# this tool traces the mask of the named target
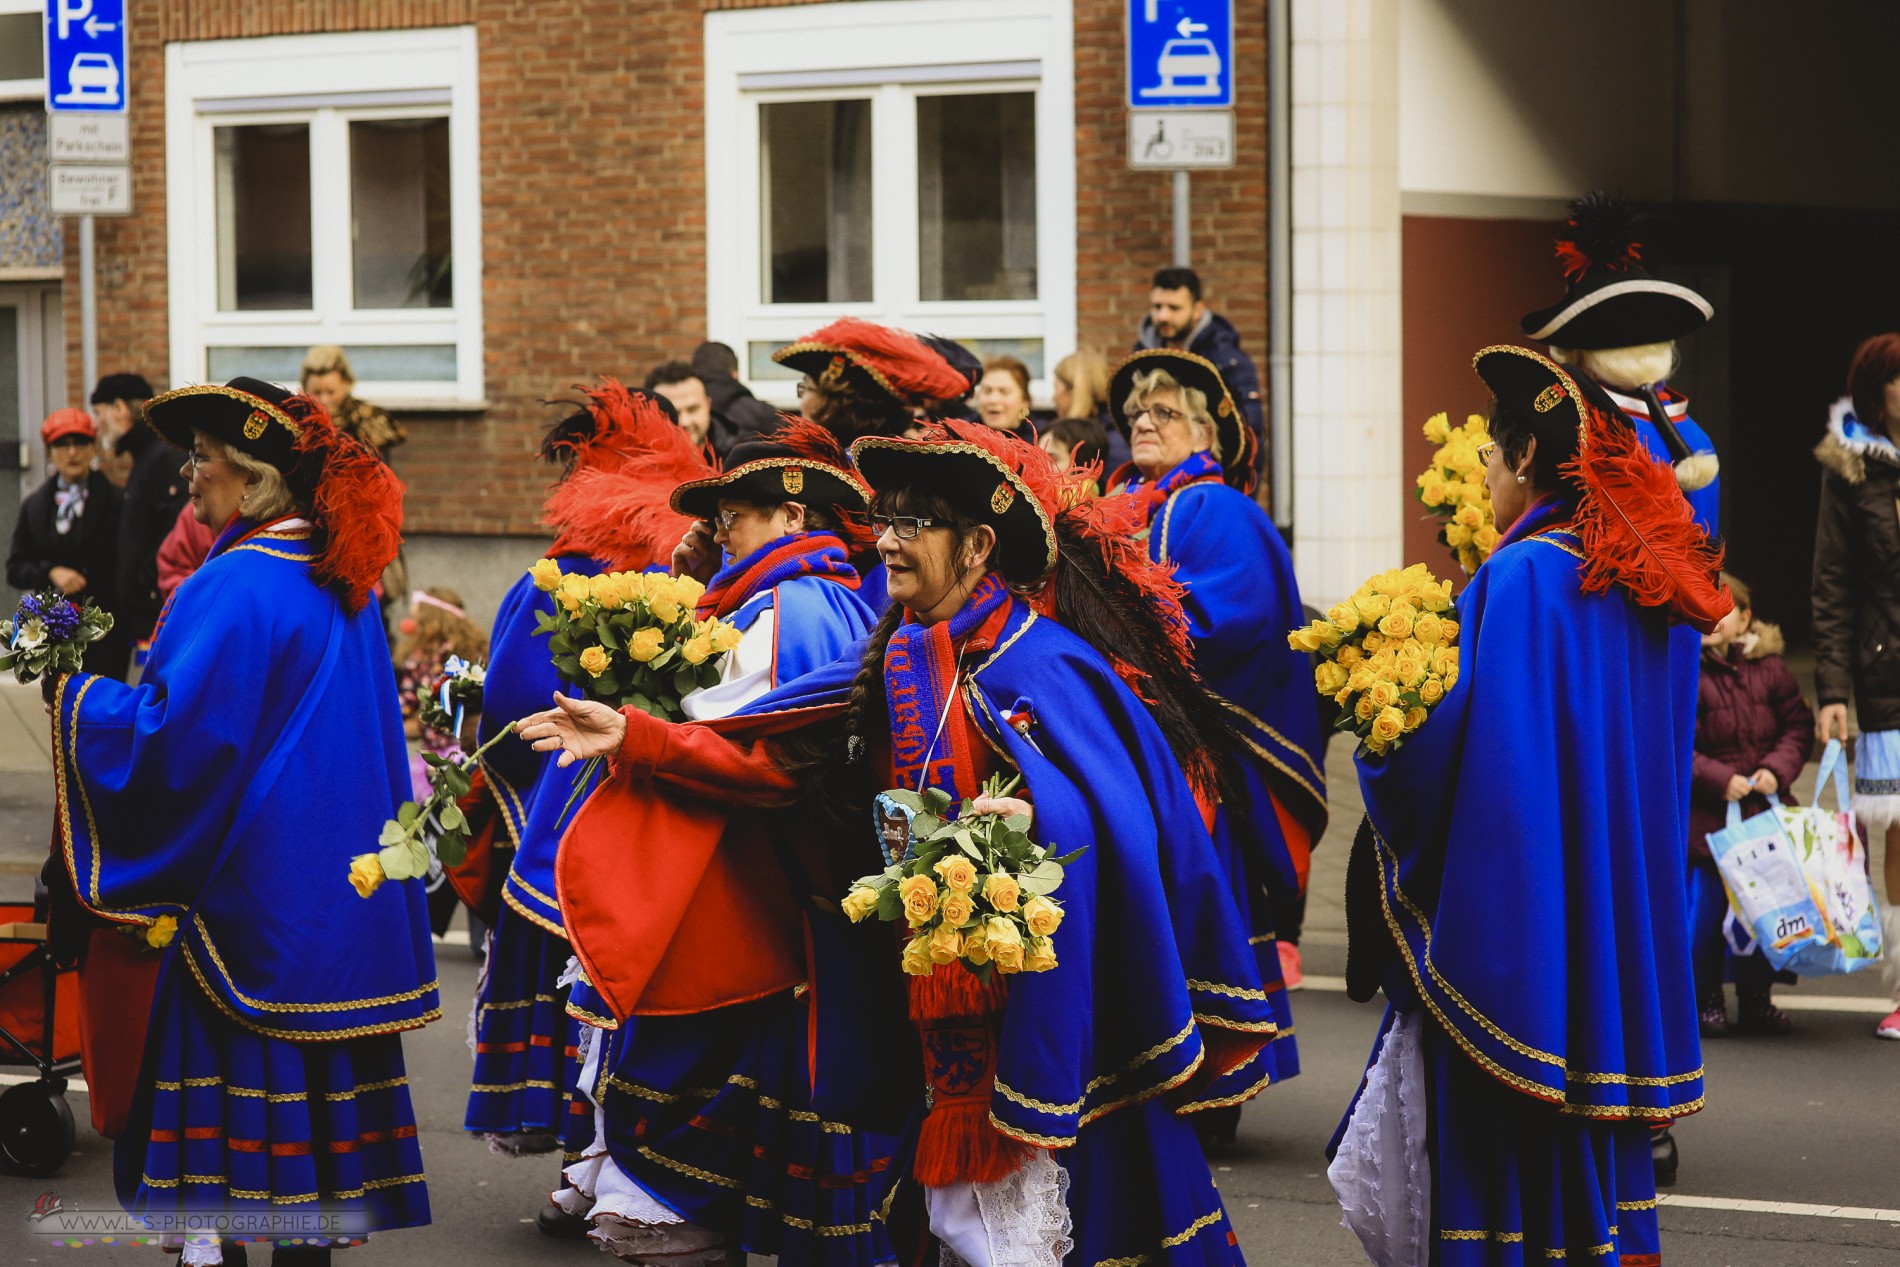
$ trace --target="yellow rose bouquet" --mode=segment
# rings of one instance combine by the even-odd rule
[[[1500,535],[1495,526],[1489,492],[1485,482],[1485,465],[1478,455],[1479,447],[1489,439],[1484,418],[1471,414],[1461,426],[1453,428],[1444,412],[1430,417],[1423,428],[1426,439],[1438,446],[1427,469],[1417,477],[1415,494],[1422,505],[1441,522],[1439,540],[1452,550],[1464,573],[1471,575],[1497,545]]]
[[[714,618],[695,619],[695,608],[705,589],[696,579],[659,573],[615,572],[590,576],[562,572],[555,561],[543,559],[530,570],[536,586],[554,598],[554,613],[537,615],[537,633],[549,635],[549,649],[559,676],[586,697],[618,709],[631,706],[663,720],[682,720],[681,698],[690,691],[718,683],[724,656],[739,644],[742,634],[732,623]],[[598,757],[584,766],[574,786],[577,796],[600,764]]]
[[[1028,815],[971,814],[973,800],[965,800],[952,818],[950,795],[934,788],[920,793],[896,789],[876,797],[877,826],[888,867],[853,882],[840,907],[854,923],[875,915],[884,921],[906,920],[911,934],[900,955],[905,973],[929,977],[940,964],[959,963],[986,981],[992,971],[1007,974],[1048,971],[1057,965],[1053,936],[1065,916],[1061,904],[1049,896],[1061,885],[1065,867],[1084,851],[1079,849],[1059,858],[1030,840]],[[984,797],[1008,797],[1021,784],[1020,775],[1006,783],[998,776],[985,783]]]
[[[1424,564],[1416,564],[1401,570],[1389,570],[1368,580],[1349,599],[1331,608],[1326,617],[1288,634],[1289,645],[1297,650],[1320,653],[1314,680],[1319,694],[1330,696],[1341,708],[1335,728],[1354,732],[1373,755],[1394,748],[1421,725],[1459,679],[1458,626],[1448,584],[1437,580]]]

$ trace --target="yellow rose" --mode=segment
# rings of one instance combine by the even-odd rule
[[[584,648],[579,657],[580,667],[594,677],[598,677],[610,667],[611,657],[603,647],[597,645]]]
[[[1428,676],[1418,687],[1419,694],[1422,701],[1426,706],[1434,706],[1444,698],[1445,689],[1441,679],[1435,676]]]
[[[726,622],[718,622],[710,632],[715,652],[724,653],[735,649],[741,642],[743,635],[734,625]]]
[[[688,663],[694,665],[702,664],[714,651],[710,635],[700,634],[687,639],[681,647],[681,656]]]
[[[386,877],[378,853],[369,853],[353,857],[349,872],[349,881],[362,898],[368,898],[381,884]]]
[[[910,939],[902,953],[902,969],[906,974],[918,976],[929,976],[934,972],[935,964],[929,952],[929,937],[919,935]]]
[[[1444,485],[1444,504],[1454,506],[1459,504],[1465,499],[1465,483],[1458,479],[1447,479]]]
[[[1326,619],[1340,631],[1342,636],[1349,635],[1359,627],[1360,621],[1356,607],[1349,603],[1334,604],[1329,610]]]
[[[1386,707],[1373,719],[1371,734],[1388,744],[1402,735],[1405,729],[1405,714],[1396,707]]]
[[[664,635],[659,629],[652,627],[645,627],[635,631],[628,640],[628,654],[635,661],[641,663],[649,662],[659,654],[664,645]]]
[[[979,921],[976,927],[964,934],[962,950],[962,957],[978,968],[990,961],[987,921]]]
[[[1355,705],[1354,710],[1356,720],[1363,722],[1371,720],[1377,709],[1369,693],[1360,695]]]
[[[670,625],[678,621],[682,613],[681,606],[669,598],[658,598],[648,597],[647,608],[653,619],[663,625]]]
[[[1448,619],[1443,621],[1443,639],[1446,644],[1455,643],[1459,630],[1459,623]],[[1454,647],[1450,652],[1455,662],[1457,652]]]
[[[1408,688],[1416,688],[1427,674],[1427,666],[1423,656],[1409,649],[1398,657],[1397,670],[1400,684]]]
[[[987,922],[987,942],[990,957],[1000,972],[1013,973],[1021,970],[1023,957],[1023,946],[1021,932],[1013,921],[992,917]]]
[[[1405,711],[1404,719],[1404,727],[1407,732],[1415,730],[1424,724],[1428,716],[1427,708],[1421,707],[1415,707]]]
[[[1435,469],[1423,473],[1419,478],[1418,484],[1422,502],[1428,507],[1437,507],[1446,504],[1445,482]]]
[[[1032,935],[1043,937],[1051,936],[1061,924],[1064,914],[1062,908],[1046,897],[1036,895],[1023,905],[1023,919]]]
[[[1315,669],[1315,685],[1318,693],[1330,695],[1345,687],[1349,678],[1348,670],[1333,660],[1319,664]]]
[[[1368,655],[1374,655],[1385,646],[1385,637],[1375,630],[1366,633],[1360,645],[1363,652]]]
[[[530,568],[528,573],[537,589],[543,592],[552,592],[561,584],[562,574],[558,563],[551,559],[544,558],[538,561]]]
[[[1363,657],[1363,651],[1359,646],[1349,644],[1339,648],[1335,654],[1336,661],[1341,665],[1349,669],[1360,662]]]
[[[1412,636],[1424,643],[1430,644],[1440,642],[1443,637],[1443,622],[1438,616],[1428,612],[1415,619],[1412,630]]]
[[[1424,425],[1423,432],[1426,439],[1433,444],[1444,444],[1448,438],[1450,433],[1448,414],[1443,411],[1428,418]]]
[[[1389,742],[1376,735],[1368,735],[1363,741],[1368,751],[1375,755],[1383,754],[1389,746]]]
[[[1487,523],[1474,534],[1473,543],[1480,554],[1487,556],[1495,550],[1500,539],[1500,535],[1492,523]]]
[[[641,573],[641,598],[650,604],[655,601],[678,602],[676,595],[676,580],[663,572]]]
[[[178,921],[175,916],[167,914],[158,916],[154,923],[145,930],[145,942],[152,948],[161,949],[169,945],[174,938],[178,927]]]
[[[959,852],[946,854],[937,861],[933,868],[943,884],[950,889],[963,894],[970,894],[975,888],[978,876],[974,863],[966,856]]]
[[[1390,607],[1390,597],[1380,593],[1372,592],[1355,596],[1353,602],[1363,622],[1370,624],[1375,623],[1386,615]]]
[[[913,928],[923,927],[937,911],[937,886],[929,877],[921,875],[910,875],[899,882],[899,893],[909,925]]]
[[[929,956],[935,964],[950,964],[962,956],[963,936],[953,924],[946,922],[938,925],[929,936],[927,944]]]
[[[1307,652],[1317,651],[1321,646],[1323,641],[1318,633],[1318,625],[1314,624],[1292,631],[1287,637],[1289,647],[1293,650]]]
[[[1448,691],[1456,686],[1459,678],[1459,673],[1458,666],[1454,663],[1447,670],[1445,676],[1445,689]]]
[[[1373,684],[1367,694],[1367,699],[1373,709],[1388,709],[1397,703],[1400,692],[1398,684],[1388,680],[1382,680]]]
[[[1459,507],[1454,516],[1454,521],[1460,526],[1474,532],[1484,526],[1485,518],[1484,512],[1480,506],[1468,502]]]
[[[673,579],[673,594],[676,601],[685,607],[696,607],[700,599],[705,594],[705,586],[693,577],[681,576]]]
[[[620,580],[617,576],[609,574],[600,574],[591,579],[590,594],[594,601],[605,609],[612,610],[622,607],[625,601]]]
[[[975,906],[974,899],[969,893],[952,891],[944,895],[939,908],[944,923],[955,928],[959,928],[968,923],[974,914]]]
[[[1030,972],[1042,972],[1054,969],[1058,965],[1052,942],[1047,937],[1034,937],[1028,943],[1024,953],[1023,970]]]
[[[1387,638],[1402,639],[1411,636],[1415,612],[1409,604],[1395,604],[1385,617],[1381,619],[1378,626],[1380,634]]]
[[[994,872],[984,877],[982,895],[996,911],[1008,913],[1016,910],[1020,902],[1020,885],[1013,875],[1003,872]]]
[[[842,912],[854,923],[859,922],[875,912],[878,904],[878,891],[868,886],[854,886],[847,894],[841,903]]]
[[[1380,676],[1374,663],[1369,661],[1362,661],[1350,671],[1346,689],[1356,692],[1369,690]]]
[[[1443,530],[1446,544],[1454,549],[1469,545],[1471,538],[1470,530],[1454,522],[1447,524]]]
[[[571,600],[570,610],[591,598],[593,593],[593,578],[576,574],[569,574],[562,577],[558,593],[565,605]]]

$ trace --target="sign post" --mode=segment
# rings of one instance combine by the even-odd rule
[[[1234,49],[1232,0],[1129,0],[1127,38],[1128,163],[1131,168],[1173,170],[1174,263],[1185,268],[1191,261],[1189,169],[1233,166]]]
[[[126,105],[129,94],[124,0],[46,0],[45,41],[46,107],[49,113],[49,202],[54,214],[79,216],[83,387],[88,393],[97,380],[97,341],[95,215],[130,214],[129,150]]]

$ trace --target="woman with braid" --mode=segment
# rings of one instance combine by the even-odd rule
[[[594,942],[578,929],[581,958],[608,964],[635,1008],[676,1006],[687,992],[740,994],[789,970],[811,986],[810,1103],[826,1122],[903,1128],[904,1146],[869,1182],[899,1258],[912,1263],[936,1248],[941,1264],[1096,1262],[1239,1263],[1237,1244],[1190,1123],[1271,1041],[1276,1027],[1201,808],[1231,777],[1234,734],[1191,670],[1178,589],[1147,558],[1109,502],[1082,501],[1038,449],[980,426],[949,422],[916,439],[865,437],[852,454],[877,497],[872,521],[894,602],[859,653],[777,690],[726,721],[676,726],[570,699],[526,722],[525,736],[564,761],[612,755],[615,771],[583,816],[637,794],[684,829],[644,859],[629,832],[569,837],[644,886],[642,909]],[[1024,777],[1017,798],[976,802],[973,811],[1028,814],[1032,838],[1055,852],[1082,849],[1059,889],[1064,915],[1042,971],[977,976],[955,961],[901,963],[892,929],[810,910],[803,929],[784,929],[782,895],[763,890],[746,858],[729,850],[732,824],[749,818],[771,829],[807,891],[834,897],[856,876],[886,865],[871,812],[878,792],[894,787],[978,798],[986,776],[1011,771]],[[676,1167],[713,1185],[744,1186],[756,1149],[711,1120]],[[727,843],[695,850],[690,832],[710,819]]]

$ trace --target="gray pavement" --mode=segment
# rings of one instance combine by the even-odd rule
[[[1683,1267],[1900,1267],[1900,1045],[1870,1038],[1879,982],[1864,974],[1804,984],[1788,992],[1797,1032],[1783,1039],[1733,1039],[1707,1044],[1709,1109],[1677,1126],[1683,1157],[1681,1181],[1661,1211],[1666,1263]],[[1304,1073],[1248,1105],[1236,1147],[1211,1159],[1243,1247],[1251,1262],[1354,1267],[1366,1260],[1339,1224],[1320,1153],[1356,1083],[1380,1015],[1376,1007],[1351,1004],[1336,988],[1345,961],[1341,897],[1346,848],[1360,809],[1347,744],[1337,741],[1327,762],[1336,818],[1315,857],[1305,954],[1314,985],[1294,997]],[[446,1020],[405,1038],[436,1222],[429,1228],[380,1236],[345,1259],[355,1267],[394,1264],[603,1263],[588,1245],[548,1241],[531,1223],[555,1177],[555,1160],[499,1158],[459,1131],[470,1068],[463,1022],[477,967],[464,944],[438,945]],[[53,798],[45,721],[35,689],[0,686],[0,896],[26,894],[44,851]],[[89,1130],[84,1092],[68,1095],[80,1127],[79,1149],[55,1180],[0,1177],[0,1267],[21,1263],[164,1264],[152,1249],[94,1245],[78,1256],[32,1236],[25,1218],[42,1191],[58,1192],[67,1206],[111,1209],[110,1144]],[[1829,1217],[1819,1212],[1843,1207],[1885,1212],[1879,1217]]]

